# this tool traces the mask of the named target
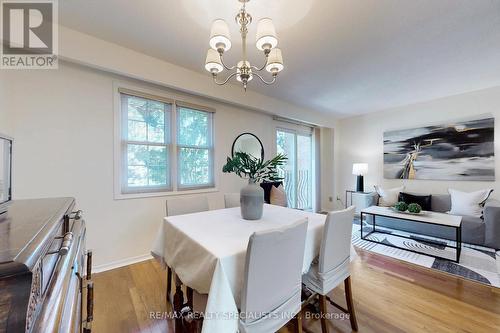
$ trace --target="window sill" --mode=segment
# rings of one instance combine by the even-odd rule
[[[211,193],[218,192],[218,190],[215,186],[214,188],[209,188],[189,190],[183,190],[164,192],[159,192],[137,193],[129,193],[125,194],[119,193],[115,193],[114,200],[121,200],[134,199],[154,197],[178,196],[185,195],[201,194],[206,193]]]

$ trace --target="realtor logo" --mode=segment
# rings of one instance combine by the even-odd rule
[[[1,23],[2,48],[0,68],[7,69],[52,69],[58,67],[57,48],[57,0],[34,0],[30,1],[20,0],[3,0],[1,3],[1,11],[2,25]]]

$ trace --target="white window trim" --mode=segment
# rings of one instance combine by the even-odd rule
[[[178,180],[177,163],[172,163],[174,156],[177,160],[177,136],[176,132],[177,122],[177,106],[176,101],[181,105],[191,105],[195,106],[201,111],[205,111],[213,112],[212,119],[212,163],[215,163],[215,140],[214,136],[215,132],[215,110],[211,108],[192,103],[184,102],[184,98],[179,98],[170,95],[158,90],[150,89],[122,82],[113,82],[113,98],[114,120],[113,136],[114,138],[114,150],[113,154],[114,158],[114,199],[118,200],[153,197],[185,195],[218,192],[218,178],[216,175],[215,164],[212,168],[212,173],[213,185],[209,187],[200,187],[192,189],[186,188],[178,189]],[[170,154],[171,164],[170,168],[171,184],[172,190],[166,191],[161,190],[157,191],[145,192],[140,189],[135,192],[127,193],[122,193],[122,180],[124,176],[122,166],[123,162],[122,145],[122,138],[123,120],[121,106],[121,95],[120,90],[128,90],[133,96],[133,93],[142,94],[146,99],[148,96],[160,98],[165,102],[172,103],[171,118],[171,139],[169,144],[172,148]]]

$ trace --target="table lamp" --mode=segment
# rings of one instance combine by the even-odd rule
[[[368,170],[368,164],[364,163],[354,163],[353,166],[352,170],[352,174],[357,176],[357,180],[356,191],[359,192],[364,192],[364,181],[363,176],[367,174]]]

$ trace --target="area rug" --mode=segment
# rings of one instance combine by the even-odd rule
[[[496,252],[494,249],[463,243],[462,250],[459,263],[449,260],[443,259],[437,259],[430,256],[392,247],[361,239],[359,224],[353,224],[352,244],[356,247],[369,251],[401,260],[425,267],[434,269],[481,283],[500,288],[500,251]],[[409,249],[413,249],[430,254],[444,257],[455,258],[455,250],[448,246],[455,246],[455,242],[423,235],[412,234],[397,230],[386,228],[381,228],[385,233],[378,233],[370,235],[369,237],[378,241]],[[395,235],[402,235],[410,237],[410,239],[395,237]],[[431,244],[425,240],[431,241],[438,244]],[[365,232],[367,233],[372,230],[371,228]]]

